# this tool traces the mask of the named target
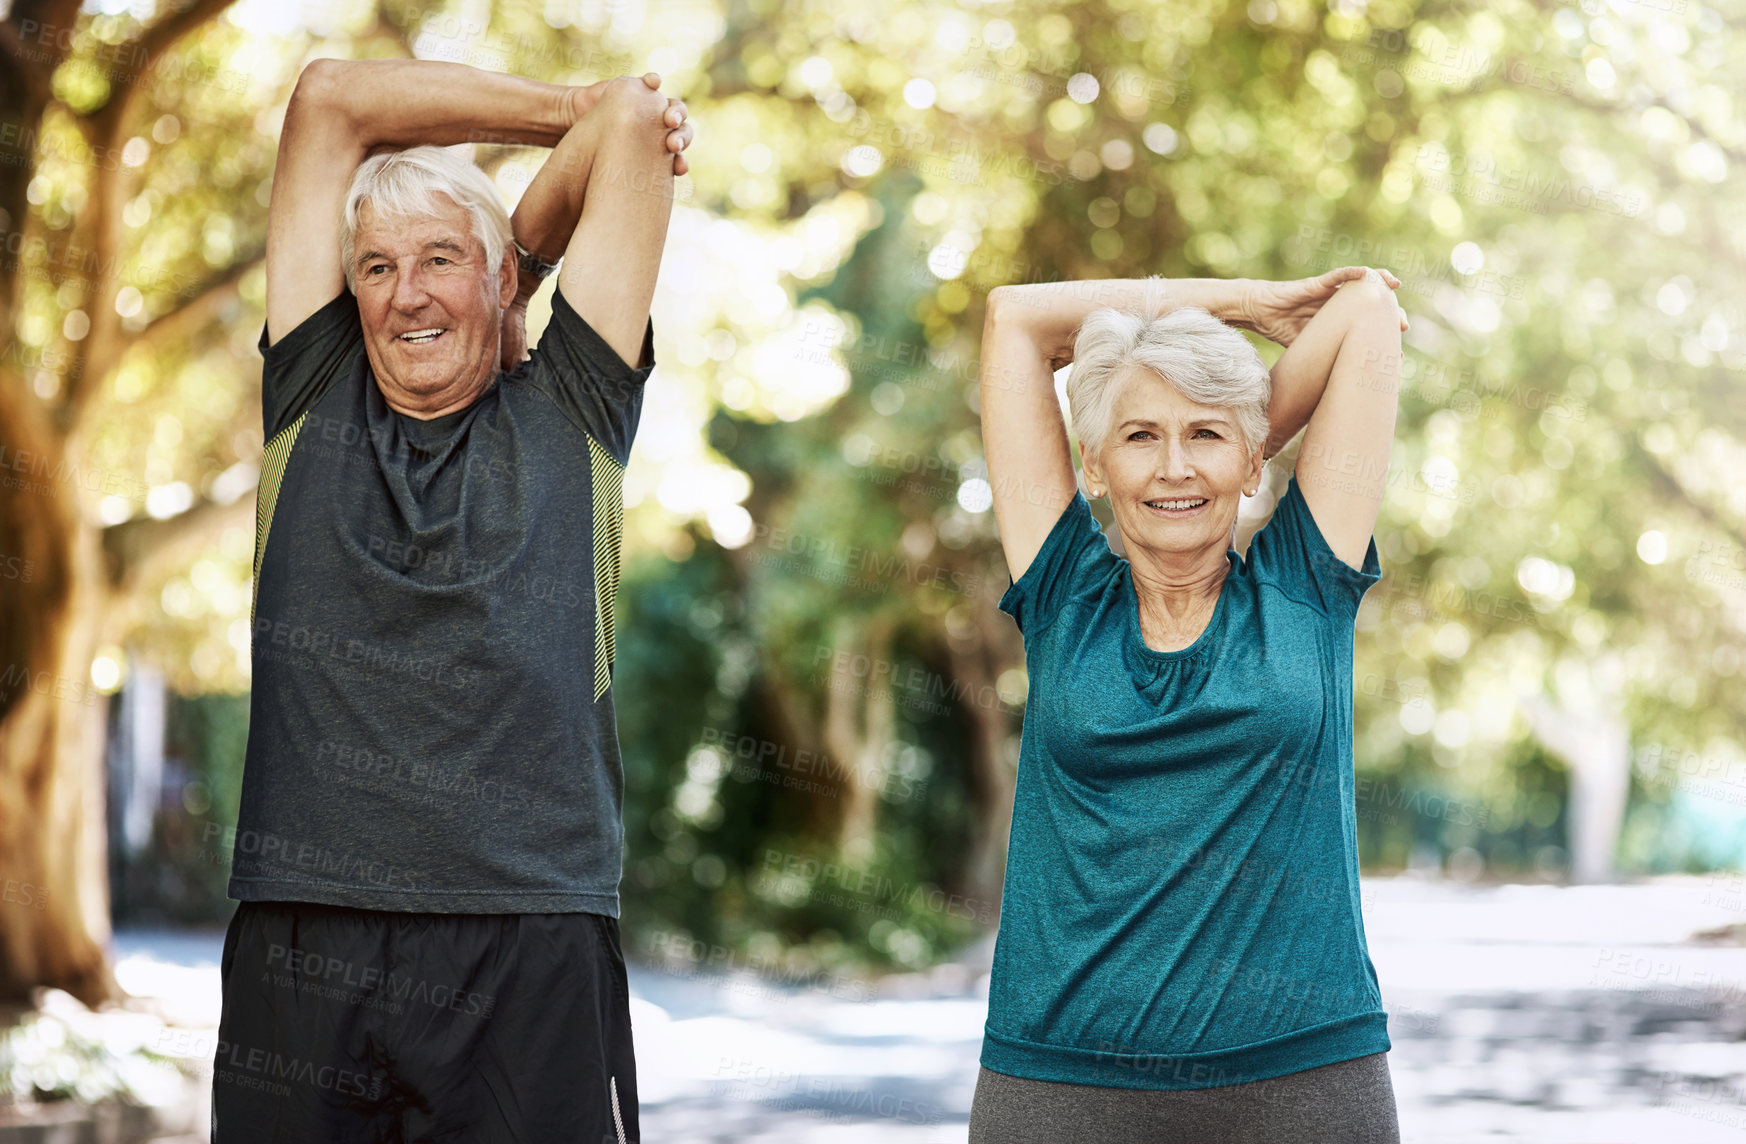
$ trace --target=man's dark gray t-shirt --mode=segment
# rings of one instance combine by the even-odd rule
[[[262,335],[265,440],[257,523],[251,719],[229,895],[240,900],[293,900],[381,910],[463,913],[590,912],[617,917],[622,858],[622,776],[612,694],[613,609],[619,578],[624,471],[654,359],[651,319],[634,369],[556,291],[551,321],[528,360],[463,410],[422,422],[389,409],[368,365],[356,299],[344,292],[273,345]]]

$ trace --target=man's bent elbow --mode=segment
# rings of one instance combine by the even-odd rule
[[[287,114],[296,108],[329,110],[338,105],[344,85],[343,74],[349,66],[347,61],[328,58],[312,60],[301,72],[292,93]]]
[[[985,336],[998,328],[1004,329],[1011,324],[1015,306],[1019,305],[1022,298],[1022,285],[1004,284],[991,289],[986,296],[984,311],[984,328]]]

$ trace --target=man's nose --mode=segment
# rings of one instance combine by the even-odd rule
[[[404,310],[411,310],[421,308],[428,299],[428,292],[423,281],[423,273],[417,265],[403,267],[397,272],[393,301],[394,307]]]

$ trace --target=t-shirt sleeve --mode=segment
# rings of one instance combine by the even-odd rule
[[[1022,633],[1029,635],[1045,629],[1073,597],[1093,591],[1102,584],[1121,559],[1113,553],[1083,494],[1077,491],[1021,577],[1008,588],[997,607],[1013,617]]]
[[[549,395],[563,413],[622,465],[628,465],[629,453],[641,411],[645,384],[655,365],[652,317],[648,320],[638,357],[647,364],[638,367],[626,362],[570,304],[560,288],[553,292],[551,319],[529,358],[527,378]]]
[[[263,360],[262,389],[264,440],[269,442],[315,403],[363,350],[362,329],[355,298],[346,289],[275,343],[268,345],[268,329],[264,323],[258,345]]]
[[[1355,619],[1365,591],[1382,577],[1374,536],[1369,541],[1361,569],[1355,569],[1333,552],[1314,518],[1293,473],[1271,519],[1253,536],[1248,559],[1255,565],[1257,577],[1277,585],[1288,596],[1317,609],[1325,615],[1349,623]]]

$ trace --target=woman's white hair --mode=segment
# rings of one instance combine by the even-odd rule
[[[355,292],[355,242],[361,206],[368,201],[379,217],[408,218],[433,214],[438,208],[432,196],[442,193],[470,216],[472,233],[484,246],[486,265],[495,273],[512,238],[510,219],[490,179],[471,161],[450,148],[428,145],[373,156],[361,164],[353,176],[344,205],[341,252],[347,286]]]
[[[1271,374],[1256,349],[1237,331],[1198,306],[1185,306],[1160,315],[1163,282],[1155,277],[1140,313],[1106,308],[1089,313],[1075,339],[1073,366],[1066,387],[1075,432],[1084,456],[1096,456],[1108,438],[1118,377],[1129,364],[1150,369],[1191,402],[1230,409],[1249,452],[1265,441],[1270,426],[1267,412],[1271,397]]]

